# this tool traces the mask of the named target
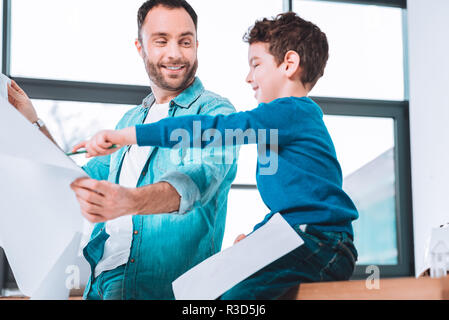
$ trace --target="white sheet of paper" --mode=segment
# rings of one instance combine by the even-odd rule
[[[68,157],[39,130],[34,126],[11,105],[6,101],[0,98],[0,123],[2,127],[0,129],[0,144],[2,147],[0,153],[25,159],[36,162],[67,168],[78,172],[84,174],[83,170],[77,166],[75,162]]]
[[[269,264],[295,249],[304,243],[301,238],[279,213],[275,213],[267,223],[236,244],[212,256],[191,269],[175,280],[172,285],[176,300],[212,300],[217,298],[237,284]]]
[[[76,264],[76,255],[78,251],[80,242],[82,236],[80,232],[76,234],[71,241],[55,264],[47,274],[45,278],[40,284],[38,288],[33,293],[31,297],[32,300],[66,300],[69,296],[71,283],[69,278],[71,270],[75,267],[80,268],[80,266]]]
[[[79,239],[78,234],[82,233],[84,220],[74,193],[70,188],[70,182],[87,174],[79,167],[37,129],[33,126],[5,100],[0,99],[0,176],[0,193],[2,198],[0,202],[0,234],[1,242],[20,290],[24,294],[31,297],[37,296],[41,299],[65,299],[68,290],[61,290],[61,274],[65,272],[61,267],[73,264],[79,251]],[[73,245],[74,238],[78,243]]]
[[[5,74],[0,73],[0,98],[5,98],[3,99],[8,100],[7,84],[9,83],[10,85],[11,81]]]

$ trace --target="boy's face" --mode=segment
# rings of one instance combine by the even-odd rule
[[[278,66],[273,55],[269,54],[269,43],[255,42],[249,46],[248,63],[249,61],[250,70],[246,80],[252,87],[255,92],[255,97],[259,103],[268,103],[279,97],[285,80],[285,76],[282,68],[282,64]]]

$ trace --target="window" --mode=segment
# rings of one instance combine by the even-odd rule
[[[311,95],[318,96],[387,100],[404,100],[404,89],[402,9],[396,8],[322,1],[293,0],[293,10],[306,19],[318,25],[328,38],[329,46],[329,58],[323,78],[319,80]]]
[[[254,226],[262,221],[264,218],[270,211],[263,202],[257,189],[253,188],[231,188],[228,197],[228,204],[225,231],[222,247],[224,249],[231,246],[238,235],[243,234],[248,234],[253,231]]]
[[[53,137],[60,147],[66,152],[70,152],[71,148],[78,143],[88,138],[100,130],[107,129],[114,129],[118,122],[126,112],[134,106],[111,104],[105,104],[78,102],[43,100],[33,100],[33,103],[39,116],[46,124]],[[85,158],[84,155],[76,155],[71,158],[81,166],[85,164],[89,159]]]
[[[137,11],[143,0],[127,0],[125,5],[123,1],[115,0],[98,0],[92,1],[84,0],[72,2],[53,0],[13,0],[11,11],[11,76],[19,77],[111,83],[148,85],[148,79],[141,59],[134,45],[134,41],[137,37]]]
[[[413,263],[412,212],[411,204],[408,106],[406,102],[327,98],[315,97],[314,99],[322,108],[325,114],[324,120],[333,139],[344,176],[343,188],[350,196],[359,211],[359,219],[353,223],[355,237],[354,241],[359,253],[354,279],[366,277],[366,266],[375,265],[380,268],[381,277],[404,276],[414,274]]]
[[[325,122],[334,143],[343,174],[343,188],[351,198],[359,211],[359,218],[353,223],[354,233],[354,242],[359,254],[358,264],[367,265],[397,264],[396,206],[394,136],[394,120],[390,118],[356,117],[343,116],[325,116]],[[382,230],[382,237],[378,237],[379,230]]]

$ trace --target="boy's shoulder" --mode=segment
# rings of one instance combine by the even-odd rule
[[[284,113],[294,115],[305,115],[303,114],[315,115],[320,117],[324,116],[320,106],[314,101],[309,97],[298,97],[292,96],[290,97],[284,97],[276,99],[267,104],[261,104],[260,106],[264,107],[269,108],[277,113]]]

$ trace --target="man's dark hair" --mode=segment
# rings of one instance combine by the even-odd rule
[[[198,21],[197,14],[187,1],[183,0],[149,0],[142,4],[138,11],[138,17],[137,15],[138,25],[138,38],[141,43],[141,39],[142,41],[141,34],[141,29],[147,15],[150,10],[155,7],[160,5],[171,9],[178,8],[184,8],[190,16],[194,23],[196,31],[197,29],[197,25]]]
[[[304,85],[309,84],[312,88],[323,74],[329,55],[329,49],[326,35],[314,24],[301,18],[295,12],[289,12],[280,14],[270,20],[266,18],[257,21],[248,31],[244,36],[243,40],[251,45],[256,42],[269,43],[269,51],[274,57],[279,66],[284,60],[285,56],[288,51],[292,50],[298,53],[300,57],[300,67],[302,68],[301,81]]]

